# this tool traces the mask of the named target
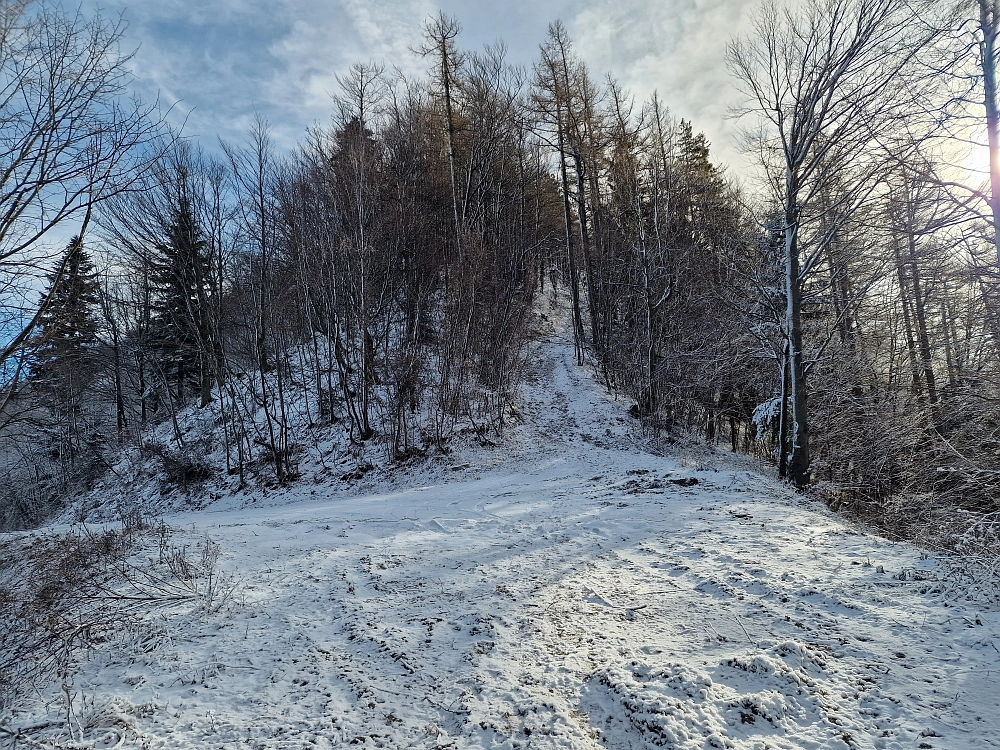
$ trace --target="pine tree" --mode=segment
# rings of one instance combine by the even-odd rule
[[[190,201],[182,190],[172,222],[168,229],[166,242],[157,245],[152,265],[151,282],[154,294],[151,323],[153,344],[162,376],[168,385],[174,385],[178,404],[185,399],[187,384],[200,388],[203,405],[211,400],[211,387],[214,382],[210,307],[211,291],[211,265],[207,245],[197,221]]]

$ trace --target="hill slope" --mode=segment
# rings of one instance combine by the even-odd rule
[[[276,506],[227,497],[201,512],[169,516],[169,549],[147,550],[145,556],[200,561],[199,596],[158,606],[80,662],[65,686],[41,691],[5,720],[38,746],[188,748],[324,748],[336,746],[442,748],[967,748],[1000,747],[1000,618],[941,593],[939,566],[914,548],[864,534],[725,456],[658,457],[644,450],[622,403],[616,403],[575,362],[559,309],[551,310],[556,324],[534,354],[535,381],[524,393],[525,424],[515,429],[505,452],[471,448],[454,464],[413,474],[420,486],[354,497],[319,485],[286,494]]]

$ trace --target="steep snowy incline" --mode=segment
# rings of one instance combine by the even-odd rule
[[[162,606],[78,663],[68,690],[41,691],[11,718],[8,727],[37,727],[27,734],[36,747],[277,748],[383,747],[388,748],[943,748],[1000,748],[1000,617],[938,592],[941,569],[917,549],[864,534],[722,454],[695,460],[653,456],[642,450],[626,412],[575,362],[566,331],[555,324],[535,352],[535,381],[525,393],[524,424],[512,434],[513,452],[471,451],[451,469],[431,474],[425,486],[353,498],[317,486],[272,507],[236,507],[170,517],[172,548],[218,555],[215,600]]]

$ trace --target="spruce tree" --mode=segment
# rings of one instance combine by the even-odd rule
[[[80,461],[85,454],[93,457],[100,448],[100,437],[91,431],[84,411],[86,394],[95,377],[98,364],[98,324],[95,312],[98,301],[98,282],[93,266],[80,237],[74,237],[67,246],[59,270],[49,276],[50,288],[42,297],[43,308],[35,335],[32,339],[33,351],[29,365],[28,383],[39,405],[47,409],[49,416],[43,423],[50,439],[51,457],[61,463],[60,481],[64,484],[82,476],[93,466],[92,460]]]
[[[82,392],[93,378],[97,355],[98,327],[95,311],[98,301],[98,282],[92,263],[83,246],[81,238],[76,236],[68,244],[59,270],[49,276],[50,288],[42,297],[43,310],[33,342],[29,381],[35,391],[40,395],[45,406],[57,411],[70,407],[76,408]]]
[[[188,386],[200,387],[203,405],[210,400],[213,375],[210,303],[211,295],[211,267],[208,248],[188,197],[182,192],[164,242],[156,246],[151,272],[151,282],[154,293],[151,305],[153,345],[161,373],[168,386],[173,386],[178,404],[186,399]]]

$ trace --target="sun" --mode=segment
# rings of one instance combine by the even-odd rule
[[[990,172],[990,152],[988,147],[984,144],[976,144],[971,149],[961,166],[972,176],[974,182],[988,181]]]

